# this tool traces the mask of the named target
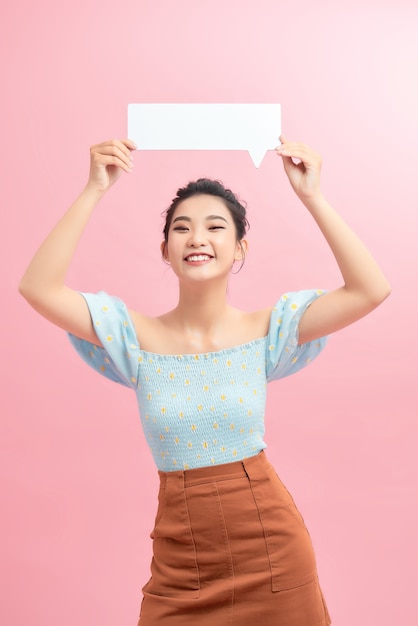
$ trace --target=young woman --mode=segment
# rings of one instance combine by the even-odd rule
[[[92,147],[90,176],[85,189],[40,247],[22,279],[19,291],[40,314],[69,332],[74,346],[90,365],[109,378],[135,389],[143,427],[160,475],[159,505],[154,528],[151,578],[145,586],[139,626],[239,625],[244,626],[324,626],[331,623],[318,582],[314,553],[306,527],[292,499],[266,459],[263,442],[266,383],[292,373],[308,364],[321,350],[326,336],[358,320],[379,305],[391,292],[386,279],[366,248],[326,201],[320,190],[320,157],[306,146],[282,139],[277,151],[294,191],[316,221],[334,255],[342,275],[343,285],[331,292],[303,291],[282,295],[274,307],[248,313],[229,306],[226,295],[229,274],[235,262],[242,263],[247,247],[245,210],[234,194],[215,181],[201,179],[179,190],[166,215],[162,254],[178,278],[180,296],[176,308],[154,319],[128,309],[123,302],[106,294],[80,294],[65,285],[66,274],[78,241],[100,198],[123,172],[132,172],[132,141],[112,140]]]

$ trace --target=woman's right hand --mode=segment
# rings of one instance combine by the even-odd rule
[[[90,149],[90,172],[87,187],[103,193],[112,186],[118,179],[123,171],[131,174],[133,166],[131,152],[137,148],[134,142],[128,139],[124,140],[110,140],[94,145]]]

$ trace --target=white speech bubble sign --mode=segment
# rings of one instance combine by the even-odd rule
[[[139,150],[245,150],[249,152],[254,164],[258,169],[267,150],[272,150],[278,145],[281,132],[281,104],[162,104],[128,104],[128,137],[136,143]]]

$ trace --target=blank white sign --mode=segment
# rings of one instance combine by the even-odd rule
[[[128,104],[128,137],[135,142],[139,150],[244,150],[248,151],[256,167],[260,165],[267,150],[272,150],[278,145],[281,132],[281,104]]]

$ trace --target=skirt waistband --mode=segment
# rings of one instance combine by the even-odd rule
[[[263,449],[257,455],[235,462],[191,469],[166,472],[158,472],[162,483],[171,480],[177,481],[181,479],[185,485],[197,484],[214,480],[247,477],[256,471],[265,469],[270,466]]]

